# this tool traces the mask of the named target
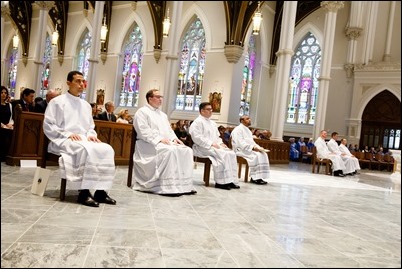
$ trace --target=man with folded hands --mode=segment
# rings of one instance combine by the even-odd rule
[[[215,187],[228,190],[241,188],[238,184],[237,171],[237,163],[236,154],[224,144],[223,140],[221,139],[217,124],[209,118],[212,116],[212,105],[208,102],[202,102],[199,106],[200,115],[196,118],[190,126],[189,132],[194,143],[193,146],[194,155],[200,157],[209,158],[212,164],[214,173]]]
[[[137,139],[133,158],[134,162],[134,172],[135,184],[134,189],[141,191],[150,192],[167,196],[180,196],[184,194],[196,194],[193,185],[193,151],[181,141],[176,135],[170,125],[167,115],[160,110],[163,97],[157,89],[151,89],[146,94],[147,104],[139,109],[135,112],[133,124],[137,134]]]
[[[250,170],[250,174],[251,178],[250,182],[254,184],[263,185],[268,183],[262,179],[268,179],[270,174],[270,169],[268,156],[264,149],[255,142],[253,138],[252,133],[249,128],[251,121],[250,117],[245,115],[240,117],[240,124],[234,128],[231,134],[231,140],[232,148],[236,154],[236,155],[244,158],[247,160]]]

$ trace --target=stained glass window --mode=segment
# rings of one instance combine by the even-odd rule
[[[12,43],[11,41],[7,52],[8,57],[8,67],[7,84],[6,86],[9,90],[10,95],[13,100],[15,97],[15,92],[17,75],[17,71],[18,53],[18,48],[13,48]]]
[[[249,42],[247,55],[245,57],[243,72],[243,76],[241,90],[241,98],[240,105],[239,116],[249,115],[250,111],[250,105],[253,83],[254,73],[256,52],[255,43],[255,39],[254,35],[251,35]]]
[[[139,87],[140,83],[141,75],[143,52],[143,45],[142,34],[138,25],[135,22],[125,39],[123,46],[123,60],[122,79],[120,89],[119,106],[130,107],[138,107]]]
[[[321,48],[313,33],[308,33],[299,44],[292,58],[289,83],[289,89],[287,117],[286,123],[305,124],[314,124],[315,120],[317,101],[318,79],[320,74],[321,56]]]
[[[88,30],[87,28],[86,28],[81,37],[80,41],[78,45],[77,52],[78,57],[77,60],[77,70],[83,73],[84,79],[87,80],[88,78],[89,65],[89,61],[88,60],[90,56],[91,40],[91,34]],[[84,91],[81,96],[82,100],[86,98],[86,91]]]
[[[44,98],[47,92],[50,76],[50,67],[52,56],[52,51],[51,38],[48,33],[46,36],[45,49],[43,57],[43,67],[41,77],[41,83],[40,96]]]
[[[181,42],[180,66],[179,69],[177,91],[176,101],[175,110],[193,111],[198,109],[201,102],[205,63],[205,43],[206,41],[204,28],[198,17],[190,25]]]

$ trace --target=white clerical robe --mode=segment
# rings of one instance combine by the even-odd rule
[[[330,152],[325,141],[325,140],[320,137],[318,137],[314,144],[315,144],[318,158],[330,159],[332,161],[333,171],[342,170],[342,172],[346,168],[343,161],[339,155]]]
[[[328,148],[331,152],[340,156],[345,165],[345,170],[344,168],[343,173],[348,174],[354,172],[358,168],[356,168],[352,159],[350,156],[342,155],[342,153],[339,149],[338,143],[332,138],[331,138],[327,145]]]
[[[87,140],[87,136],[98,136],[94,129],[95,125],[92,116],[92,108],[88,102],[67,92],[67,93],[54,98],[49,103],[45,112],[43,126],[44,132],[50,141],[48,148],[49,152],[59,155],[60,176],[67,179],[67,187],[71,189],[86,189],[107,190],[112,187],[115,174],[114,151],[110,144],[93,142]],[[77,134],[81,136],[82,141],[74,141],[68,138],[71,134]]]
[[[193,147],[194,155],[200,157],[209,158],[212,164],[214,173],[214,181],[219,184],[238,183],[237,172],[237,161],[236,154],[231,149],[222,147],[218,149],[212,146],[213,143],[220,145],[224,142],[220,139],[218,128],[215,122],[200,115],[190,124],[189,132],[194,143]]]
[[[231,133],[231,140],[232,148],[237,156],[241,156],[247,160],[250,170],[250,175],[254,180],[259,179],[265,179],[269,178],[270,172],[270,168],[269,163],[268,154],[264,152],[253,151],[253,148],[256,147],[262,149],[258,144],[256,144],[253,138],[252,133],[244,124],[241,124],[235,127]]]
[[[159,142],[163,139],[168,139],[172,141],[177,138],[169,123],[167,115],[159,109],[156,109],[148,104],[141,108],[135,113],[133,125],[137,133],[137,138],[134,156],[134,176],[136,183],[134,189],[161,194],[166,194],[185,193],[194,190],[192,181],[193,175],[193,153],[190,147],[183,145],[177,145],[173,144],[169,145]]]
[[[361,168],[359,162],[359,161],[350,151],[345,145],[341,144],[340,143],[339,148],[340,152],[345,155],[342,155],[348,157],[351,159],[351,160],[353,164],[354,169],[356,170],[360,170]]]

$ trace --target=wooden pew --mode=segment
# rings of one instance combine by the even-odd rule
[[[259,145],[266,149],[271,150],[268,153],[269,160],[270,164],[289,164],[289,160],[290,144],[287,142],[275,141],[273,140],[257,139],[255,137],[254,141]]]
[[[21,105],[17,105],[14,112],[15,119],[13,135],[8,155],[6,158],[6,164],[14,166],[19,165],[21,160],[36,160],[39,166],[41,165],[43,144],[44,143],[43,124],[44,114],[22,111]],[[111,145],[115,151],[115,165],[129,165],[131,142],[132,125],[128,124],[105,121],[95,120],[95,129],[100,140]],[[50,162],[46,165],[55,165],[55,162]]]

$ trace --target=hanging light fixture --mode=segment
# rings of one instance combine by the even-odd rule
[[[12,40],[13,42],[13,47],[14,49],[18,49],[19,44],[19,40],[18,31],[17,31]]]
[[[55,30],[52,35],[52,46],[57,46],[59,37],[59,34],[57,30],[57,25],[56,23]]]
[[[259,0],[257,9],[253,17],[253,35],[259,35],[260,28],[262,20],[262,15],[260,7],[260,2]]]
[[[108,30],[106,24],[106,16],[105,16],[103,21],[103,25],[101,27],[100,39],[101,43],[105,43],[106,41],[107,34]]]
[[[170,26],[171,24],[169,16],[169,9],[168,7],[167,12],[165,19],[163,21],[163,37],[168,37]]]

